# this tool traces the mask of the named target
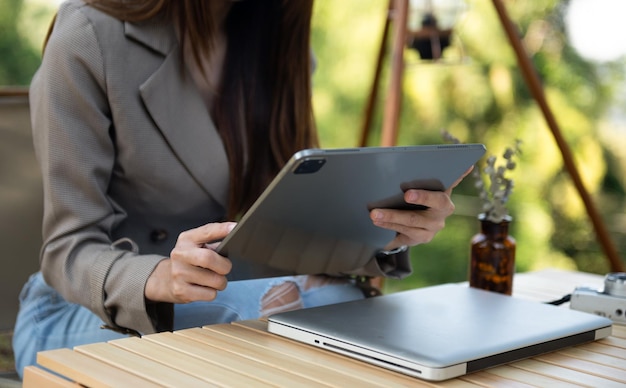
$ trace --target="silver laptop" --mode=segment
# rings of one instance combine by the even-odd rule
[[[434,145],[332,149],[307,149],[295,154],[232,231],[220,244],[216,250],[233,261],[233,269],[228,276],[229,280],[299,274],[339,273],[361,268],[379,251],[385,247],[396,235],[393,231],[374,226],[368,212],[373,208],[413,208],[403,200],[403,193],[410,188],[444,191],[453,183],[486,152],[483,144],[454,144],[450,145]]]
[[[611,334],[611,320],[591,314],[532,301],[525,300],[455,284],[448,284],[407,291],[356,301],[275,314],[269,317],[268,328],[270,332],[426,380],[440,381],[498,365],[606,337]]]

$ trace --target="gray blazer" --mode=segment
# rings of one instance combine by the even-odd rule
[[[80,0],[70,0],[62,5],[41,65],[31,84],[31,106],[35,148],[44,178],[44,212],[41,266],[46,282],[60,292],[66,300],[86,306],[111,326],[129,328],[145,333],[172,329],[173,307],[166,303],[147,304],[144,297],[144,284],[158,262],[169,255],[180,232],[210,222],[224,220],[229,176],[225,150],[201,96],[186,69],[181,67],[179,46],[172,26],[164,21],[153,20],[139,24],[124,23],[86,5]],[[394,259],[390,273],[409,273],[408,259],[404,257],[399,266]],[[378,262],[374,261],[364,273],[382,275]]]

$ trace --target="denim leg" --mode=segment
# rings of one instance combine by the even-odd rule
[[[16,371],[21,378],[24,367],[36,364],[36,354],[40,351],[59,348],[68,348],[89,343],[100,342],[126,337],[125,335],[101,328],[102,320],[85,307],[67,302],[53,289],[46,284],[41,273],[36,273],[30,277],[20,293],[20,309],[16,322],[13,338],[13,348],[15,356]]]
[[[218,294],[215,300],[210,302],[194,302],[187,304],[175,306],[174,329],[177,330],[211,324],[224,323],[241,320],[259,319],[262,315],[261,302],[264,295],[274,287],[287,282],[294,282],[298,287],[302,303],[305,308],[350,301],[364,298],[362,291],[351,282],[326,284],[318,287],[305,287],[307,276],[282,277],[229,282],[227,288]]]
[[[194,302],[187,304],[175,305],[174,328],[175,330],[219,323],[228,323],[234,321],[256,319],[260,318],[261,298],[273,287],[287,281],[292,281],[295,277],[279,277],[273,278],[246,280],[229,282],[226,289],[218,293],[216,299],[210,302]]]
[[[355,300],[364,299],[364,293],[354,283],[350,282],[349,283],[327,284],[319,287],[303,288],[301,290],[301,295],[303,302],[304,308],[308,308],[351,301]]]

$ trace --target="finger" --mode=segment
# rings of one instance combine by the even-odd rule
[[[182,232],[179,236],[177,243],[177,245],[196,246],[201,246],[207,243],[212,243],[223,239],[236,225],[236,223],[230,222],[225,222],[223,223],[211,223],[192,229]]]
[[[203,268],[214,272],[220,275],[227,275],[232,269],[232,262],[228,259],[220,255],[213,250],[202,247],[180,247],[176,246],[172,251],[170,255],[171,259],[175,262],[184,264],[195,267]]]
[[[431,210],[413,211],[409,211],[386,209],[374,209],[371,214],[374,225],[397,232],[396,243],[400,245],[415,245],[430,242],[439,231],[445,227],[446,214]]]
[[[181,285],[189,284],[213,289],[220,291],[225,289],[228,282],[226,276],[214,272],[205,268],[179,264],[172,265],[172,276],[176,284]]]
[[[410,247],[429,243],[433,240],[437,233],[433,231],[419,228],[415,228],[410,231],[410,233],[397,233],[395,238],[385,246],[384,250],[391,250],[397,248],[401,246],[408,246]]]
[[[188,303],[198,301],[205,301],[210,302],[214,300],[217,296],[218,290],[212,288],[195,285],[188,285],[185,291],[181,296],[178,303]]]
[[[170,289],[174,303],[186,303],[199,300],[210,301],[216,298],[218,292],[225,289],[227,285],[227,281],[226,277],[208,269],[189,265],[185,263],[172,261],[172,280]]]
[[[174,283],[172,289],[172,298],[175,303],[188,303],[198,301],[213,301],[217,296],[218,290],[214,288],[201,286],[196,284],[182,282],[180,283]]]
[[[441,230],[445,225],[445,217],[426,217],[418,211],[413,212],[402,212],[407,214],[396,215],[388,218],[388,220],[378,220],[374,222],[376,226],[395,231],[397,235],[394,242],[397,246],[404,245],[412,246],[429,242],[433,239],[437,232]]]
[[[410,231],[410,233],[397,233],[394,239],[387,244],[384,249],[387,250],[391,250],[397,248],[401,246],[414,246],[422,244],[426,244],[431,242],[437,234],[437,232],[430,230],[419,228],[415,228]]]
[[[404,200],[408,203],[416,205],[422,205],[428,208],[423,211],[437,212],[447,216],[453,213],[455,209],[453,202],[452,202],[448,193],[444,192],[414,189],[411,189],[404,193]]]

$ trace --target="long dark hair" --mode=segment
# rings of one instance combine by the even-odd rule
[[[311,101],[311,74],[310,23],[312,8],[312,0],[272,0],[266,1],[253,0],[235,2],[226,21],[228,45],[220,90],[214,105],[212,115],[227,146],[230,162],[231,179],[230,190],[231,205],[229,210],[230,214],[248,208],[269,182],[295,151],[317,145]]]
[[[312,106],[310,32],[313,0],[251,0],[233,2],[224,24],[228,43],[221,80],[211,114],[225,145],[229,161],[230,177],[228,219],[234,219],[251,206],[254,201],[293,153],[301,149],[318,146]],[[181,39],[188,39],[195,59],[200,66],[200,58],[210,54],[217,27],[210,0],[85,0],[91,5],[122,20],[136,22],[155,17],[166,17],[177,23]]]

